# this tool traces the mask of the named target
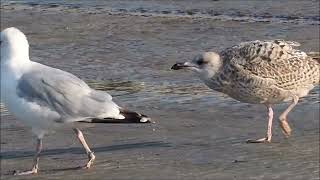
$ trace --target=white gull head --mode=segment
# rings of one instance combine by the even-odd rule
[[[219,71],[222,66],[223,63],[221,59],[219,54],[214,52],[206,52],[196,56],[192,61],[182,62],[174,64],[171,69],[175,70],[184,69],[190,70],[196,73],[201,79],[205,79],[213,77]]]
[[[20,63],[29,61],[29,45],[26,36],[18,29],[14,27],[9,27],[11,28],[7,28],[1,32],[1,64],[4,63],[8,63],[10,60],[12,64],[14,62]]]

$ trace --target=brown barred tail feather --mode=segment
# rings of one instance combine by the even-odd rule
[[[311,57],[319,63],[320,63],[320,52],[308,52],[307,55]]]

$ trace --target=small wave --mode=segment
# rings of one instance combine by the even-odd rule
[[[56,10],[76,9],[79,12],[94,14],[124,15],[138,16],[149,17],[166,17],[185,18],[210,19],[224,21],[253,22],[281,23],[305,24],[312,25],[320,25],[320,16],[317,15],[313,16],[284,15],[275,15],[268,13],[264,13],[256,14],[258,13],[248,12],[244,13],[235,9],[224,12],[212,9],[180,9],[163,7],[158,8],[152,7],[132,7],[128,6],[127,8],[117,7],[112,7],[105,5],[98,5],[76,4],[71,4],[59,2],[52,1],[45,2],[41,1],[37,3],[38,2],[28,2],[12,1],[6,2],[6,1],[1,4],[1,9],[30,8],[37,8],[51,10],[55,9]]]
[[[269,14],[261,14],[263,15],[255,14],[243,14],[239,12],[232,12],[227,14],[223,14],[213,10],[190,9],[186,10],[153,10],[141,8],[135,9],[110,9],[108,13],[133,15],[142,16],[150,16],[173,17],[197,18],[203,18],[216,20],[227,21],[253,22],[267,22],[286,23],[303,24],[316,25],[320,25],[320,16],[309,16],[307,17],[297,16],[277,15],[273,16]]]

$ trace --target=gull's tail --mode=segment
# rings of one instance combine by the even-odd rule
[[[316,70],[314,74],[315,79],[313,84],[317,86],[318,85],[320,85],[320,71],[319,73],[320,69],[320,52],[308,52],[307,55],[312,58],[312,59],[318,63],[316,66],[318,67],[315,68]]]
[[[106,118],[101,118],[87,119],[83,121],[79,121],[81,122],[94,123],[154,123],[152,120],[151,122],[151,118],[150,118],[145,115],[131,111],[126,110],[122,109],[120,109],[120,114],[126,118],[122,119]]]
[[[311,57],[320,64],[320,52],[308,52],[307,55]]]

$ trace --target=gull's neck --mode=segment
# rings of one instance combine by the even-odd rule
[[[22,58],[14,57],[16,58],[6,59],[2,61],[1,59],[1,73],[4,73],[5,75],[12,76],[18,79],[19,78],[20,78],[23,73],[29,68],[32,63],[33,62],[29,60],[29,57]]]
[[[21,44],[13,43],[3,47],[1,47],[1,68],[16,69],[22,69],[26,66],[31,63],[30,59],[29,58],[29,46],[27,43],[23,43],[23,41]]]
[[[22,68],[30,63],[29,54],[29,46],[27,41],[25,40],[27,39],[22,39],[20,43],[16,42],[10,42],[6,44],[1,47],[1,67],[10,68]]]

